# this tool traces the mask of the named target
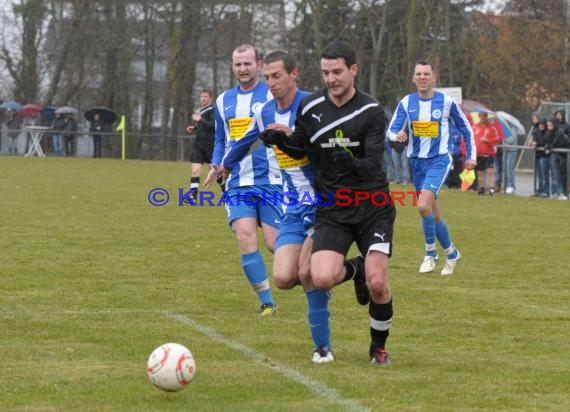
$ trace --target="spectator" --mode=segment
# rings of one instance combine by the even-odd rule
[[[538,196],[542,198],[548,198],[550,191],[550,180],[551,170],[550,166],[551,142],[547,141],[547,124],[546,119],[540,119],[536,126],[533,125],[532,134],[532,139],[530,143],[530,146],[535,148],[535,156],[537,165],[539,186],[538,189]]]
[[[554,152],[552,152],[552,147],[554,140],[564,134],[561,130],[556,127],[556,119],[549,119],[547,122],[541,121],[538,128],[539,132],[535,134],[536,141],[533,136],[532,146],[536,148],[537,157],[538,159],[540,183],[538,197],[547,198],[551,193],[553,198],[558,198],[562,200],[568,199],[563,195],[561,196],[560,178],[558,172],[558,163]],[[546,128],[542,125],[546,123]]]
[[[540,140],[541,136],[546,130],[546,119],[542,119],[539,112],[534,112],[531,117],[531,123],[532,123],[530,131],[531,140],[529,142],[529,146],[537,148],[537,141]],[[535,175],[538,179],[535,179],[535,188],[536,190],[536,181],[538,181],[538,191],[535,190],[535,194],[537,196],[545,191],[542,190],[540,176],[539,155],[538,150],[535,150]]]
[[[89,129],[92,135],[93,141],[93,158],[101,158],[102,138],[102,133],[108,132],[108,123],[104,122],[100,114],[101,113],[95,113]]]
[[[55,113],[53,122],[51,126],[52,130],[52,138],[54,154],[57,156],[61,156],[63,152],[63,135],[62,130],[64,129],[66,120],[64,115],[60,113]]]
[[[515,178],[515,169],[518,152],[518,148],[504,148],[504,155],[505,159],[501,162],[501,172],[498,177],[499,188],[501,186],[503,174],[502,169],[502,165],[505,164],[505,176],[506,174],[505,191],[506,194],[514,194],[516,189]],[[519,136],[517,128],[513,126],[509,126],[511,133],[512,134],[504,139],[504,143],[508,145],[517,145]]]
[[[22,120],[21,116],[14,111],[10,110],[8,115],[8,119],[6,124],[8,131],[9,142],[9,146],[8,150],[10,155],[18,155],[18,138],[20,134],[22,125]]]
[[[557,139],[553,143],[553,149],[570,149],[570,124],[566,123],[565,110],[560,108],[555,112],[555,116],[558,122],[558,129],[564,133],[558,135]],[[553,152],[555,158],[558,166],[561,190],[561,195],[567,197],[568,193],[567,176],[567,172],[568,152]],[[558,197],[562,199],[562,196]]]
[[[486,193],[493,196],[495,192],[494,186],[494,160],[497,151],[496,146],[501,143],[501,138],[497,129],[494,123],[490,123],[486,112],[479,112],[480,121],[475,126],[473,130],[475,139],[477,155],[477,164],[476,168],[477,172],[478,190],[479,195],[483,195]]]
[[[78,127],[77,121],[72,114],[65,114],[64,116],[66,121],[65,126],[63,130],[65,154],[67,157],[74,155],[76,150],[76,138]]]
[[[448,177],[446,181],[446,185],[450,188],[455,188],[459,189],[461,186],[461,180],[459,176],[463,168],[463,155],[461,149],[461,141],[462,143],[461,135],[458,130],[456,126],[451,121],[449,124],[449,132],[450,152],[452,156],[452,163],[450,171]]]
[[[494,189],[495,193],[500,193],[502,190],[502,177],[504,172],[503,169],[503,149],[500,145],[496,145],[496,154],[493,159],[494,177]],[[496,127],[501,127],[500,125]]]

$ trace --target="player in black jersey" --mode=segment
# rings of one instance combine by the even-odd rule
[[[197,202],[200,183],[200,177],[202,168],[202,164],[210,164],[212,160],[213,147],[214,143],[214,133],[215,127],[213,105],[212,107],[213,95],[212,90],[204,89],[200,91],[200,111],[191,115],[195,124],[187,126],[186,131],[190,134],[194,133],[196,134],[190,158],[191,164],[191,173],[190,186],[191,194],[195,202]],[[220,186],[223,192],[223,186],[220,178]]]
[[[321,53],[321,70],[326,89],[306,97],[301,103],[292,135],[274,133],[266,137],[266,143],[275,144],[292,157],[300,158],[310,151],[314,154],[315,185],[319,195],[317,208],[313,250],[311,258],[311,269],[314,285],[320,289],[329,289],[345,280],[348,268],[344,260],[353,240],[365,258],[366,280],[370,296],[369,308],[371,341],[369,353],[372,363],[386,365],[391,362],[385,347],[393,314],[391,294],[388,283],[388,263],[392,248],[393,227],[396,213],[390,198],[389,187],[382,163],[386,120],[383,109],[379,102],[355,87],[355,80],[358,70],[355,51],[349,44],[342,42],[332,42]]]

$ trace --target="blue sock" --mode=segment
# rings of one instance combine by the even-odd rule
[[[429,214],[431,215],[422,218],[422,223],[425,240],[426,248],[426,256],[431,256],[435,257],[437,254],[435,246],[436,232],[435,224],[435,220],[433,214]]]
[[[436,232],[436,236],[441,245],[444,250],[445,254],[451,259],[453,259],[457,256],[457,252],[451,240],[445,221],[442,218],[439,223],[435,227]]]
[[[330,337],[330,330],[329,321],[330,313],[328,309],[328,303],[329,297],[327,292],[322,290],[315,289],[305,292],[308,303],[308,316],[309,326],[315,347],[321,346],[331,348]]]
[[[270,289],[270,287],[264,262],[260,252],[258,251],[249,254],[241,255],[242,265],[245,274],[254,290],[257,293],[262,304],[274,304]]]

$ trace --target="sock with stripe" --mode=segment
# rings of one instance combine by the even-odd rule
[[[243,270],[250,284],[256,293],[257,293],[262,304],[274,304],[271,292],[264,261],[259,250],[249,254],[242,254],[241,257]]]
[[[455,259],[457,256],[457,252],[451,240],[445,221],[441,218],[440,222],[435,225],[436,232],[436,236],[441,245],[444,250],[444,253],[451,259]]]

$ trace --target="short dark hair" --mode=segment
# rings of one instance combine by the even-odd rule
[[[270,53],[264,58],[263,63],[268,64],[279,61],[282,61],[285,69],[289,74],[298,67],[293,57],[287,52],[283,50],[278,50],[280,51],[275,51]]]
[[[425,66],[430,66],[435,74],[436,72],[436,67],[432,63],[425,59],[420,59],[418,60],[417,60],[414,66],[414,67],[418,65]]]
[[[323,50],[320,57],[322,59],[332,59],[343,58],[348,68],[357,63],[356,53],[353,47],[349,44],[343,41],[333,41],[326,46]]]
[[[213,98],[213,94],[212,90],[205,88],[200,91],[200,94],[206,93],[212,98]]]

